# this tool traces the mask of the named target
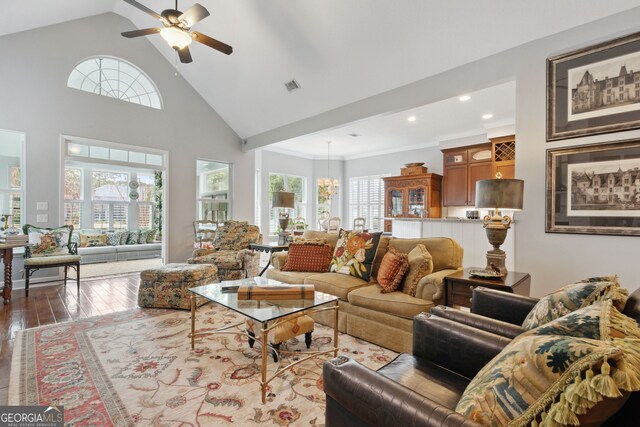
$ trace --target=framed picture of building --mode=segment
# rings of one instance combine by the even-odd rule
[[[555,233],[603,234],[618,235],[640,235],[640,138],[605,144],[587,145],[547,150],[547,163],[546,232]]]
[[[640,33],[635,33],[630,35],[547,59],[547,141],[640,128]]]

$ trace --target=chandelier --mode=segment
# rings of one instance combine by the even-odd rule
[[[323,198],[327,200],[331,200],[332,196],[337,195],[339,190],[339,182],[337,178],[331,179],[330,176],[330,147],[331,141],[327,141],[327,177],[323,178],[319,178],[317,181],[319,197]]]

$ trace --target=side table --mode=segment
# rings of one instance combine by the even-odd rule
[[[269,253],[269,259],[267,265],[263,268],[259,274],[261,277],[268,268],[271,264],[271,254],[277,252],[288,251],[289,245],[279,245],[275,243],[270,243],[264,244],[250,243],[250,249],[255,251]]]
[[[445,305],[450,306],[471,307],[471,298],[473,289],[479,286],[520,295],[529,296],[531,278],[530,274],[521,272],[508,272],[507,276],[500,280],[480,279],[469,275],[469,271],[483,269],[476,267],[471,267],[456,272],[449,275],[444,278],[445,293]]]
[[[0,243],[0,259],[4,264],[4,285],[2,289],[2,296],[5,304],[9,303],[11,299],[12,287],[12,271],[13,249],[15,248],[24,247],[24,244],[10,244]]]

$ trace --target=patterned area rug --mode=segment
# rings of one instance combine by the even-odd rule
[[[325,402],[321,377],[322,363],[333,355],[327,355],[305,361],[271,382],[266,404],[262,404],[259,384],[261,356],[258,343],[250,350],[245,334],[219,334],[198,338],[194,352],[190,348],[190,312],[138,309],[89,319],[20,331],[16,337],[10,377],[9,405],[41,405],[53,403],[64,405],[66,424],[78,426],[117,426],[140,425],[168,426],[241,425],[307,425],[320,426],[324,424]],[[396,357],[396,353],[340,333],[339,342],[340,351],[374,370]],[[241,315],[213,304],[208,304],[198,309],[196,328],[200,330],[213,329],[243,320]],[[311,348],[332,348],[333,329],[316,324]],[[291,340],[284,345],[289,350],[306,349],[303,336]],[[277,367],[270,356],[269,367],[271,372]]]

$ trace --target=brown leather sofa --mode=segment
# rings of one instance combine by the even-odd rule
[[[414,318],[413,354],[404,353],[377,371],[373,371],[344,356],[325,362],[323,369],[323,382],[326,395],[326,426],[462,426],[481,426],[476,422],[466,419],[454,410],[465,388],[478,371],[506,345],[517,332],[518,328],[537,300],[497,291],[476,288],[473,294],[472,309],[476,313],[466,313],[450,308],[436,307],[428,314],[420,314]],[[609,427],[618,426],[635,426],[640,416],[640,392],[632,394],[623,407],[602,425]],[[631,294],[623,312],[640,323],[640,288]],[[486,316],[495,316],[501,320],[495,320]]]

